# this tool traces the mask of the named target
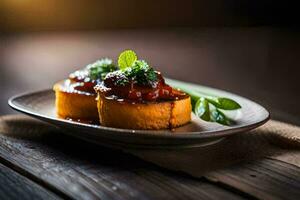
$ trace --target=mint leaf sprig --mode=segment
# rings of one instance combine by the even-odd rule
[[[233,120],[226,116],[223,110],[236,110],[241,108],[240,104],[233,100],[225,97],[219,97],[205,93],[204,92],[188,86],[180,82],[179,82],[172,80],[168,80],[168,81],[171,86],[179,89],[190,95],[192,103],[193,111],[198,117],[206,121],[215,122],[219,123],[220,124],[230,126],[233,122]]]
[[[120,55],[118,59],[118,64],[121,72],[125,75],[126,79],[122,79],[124,80],[118,82],[120,86],[121,85],[124,85],[130,82],[129,81],[129,80],[133,81],[141,85],[147,85],[154,86],[157,82],[157,74],[155,71],[146,61],[142,60],[138,60],[138,58],[135,52],[131,50],[124,50]]]
[[[136,60],[137,62],[137,56],[135,52],[131,50],[126,50],[122,52],[119,56],[118,60],[118,64],[121,70],[123,70],[127,68],[132,67],[132,66],[135,62]]]

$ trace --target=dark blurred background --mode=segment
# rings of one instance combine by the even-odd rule
[[[88,0],[84,1],[74,0],[0,0],[0,7],[0,111],[0,115],[14,112],[7,106],[7,100],[10,96],[22,92],[51,87],[53,83],[68,76],[69,73],[90,63],[101,57],[109,57],[116,58],[123,49],[134,49],[141,58],[145,58],[169,77],[215,87],[236,93],[254,100],[268,108],[271,112],[273,118],[293,123],[300,124],[300,91],[299,87],[300,63],[299,11],[295,1],[241,0],[188,0],[182,1],[162,0],[158,1],[152,0]]]

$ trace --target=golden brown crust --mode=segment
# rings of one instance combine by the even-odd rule
[[[119,128],[134,129],[161,129],[174,128],[183,125],[187,123],[191,120],[191,102],[190,97],[178,100],[171,101],[157,102],[141,103],[137,103],[133,104],[128,102],[122,102],[112,99],[107,99],[104,95],[98,94],[98,103],[97,103],[99,115],[100,123],[101,125],[106,126]]]
[[[59,82],[55,84],[53,88],[55,92],[56,98],[56,111],[58,116],[62,118],[68,118],[76,120],[79,119],[83,121],[92,121],[96,122],[100,119],[99,118],[97,110],[97,104],[95,99],[96,95],[89,95],[77,93],[73,93],[68,91],[65,91],[63,87],[62,82]]]

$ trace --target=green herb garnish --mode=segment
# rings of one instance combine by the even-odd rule
[[[94,80],[100,79],[100,80],[104,79],[104,78],[109,72],[113,72],[113,71],[117,70],[117,68],[113,63],[111,59],[105,58],[103,59],[101,59],[91,64],[87,65],[87,67],[86,67],[88,71],[89,77]]]
[[[126,50],[122,52],[119,56],[118,60],[118,64],[121,70],[123,70],[127,68],[132,66],[135,61],[137,60],[137,56],[135,52],[131,50]]]
[[[144,60],[136,60],[130,68],[126,68],[124,71],[125,75],[130,79],[141,85],[149,85],[154,86],[157,80],[157,75],[154,69],[147,64]]]
[[[117,71],[118,74],[123,73],[126,78],[124,78],[121,80],[117,80],[116,83],[118,85],[125,85],[129,83],[129,81],[142,85],[147,85],[154,86],[157,82],[157,74],[153,68],[149,66],[149,65],[146,61],[142,60],[138,60],[137,56],[135,52],[131,50],[127,50],[123,52],[122,52],[119,57],[118,62],[120,69],[118,73]]]
[[[222,97],[217,97],[213,95],[210,95],[193,87],[191,87],[186,84],[179,81],[172,80],[168,80],[168,82],[171,86],[179,89],[190,95],[192,103],[193,111],[197,116],[206,121],[215,122],[225,125],[231,125],[233,122],[233,120],[226,116],[222,111],[223,110],[236,110],[241,108],[241,106],[235,101],[231,99]]]

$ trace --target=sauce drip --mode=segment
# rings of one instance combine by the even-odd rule
[[[171,102],[170,116],[169,121],[169,128],[172,132],[173,131],[175,130],[173,126],[171,125],[175,123],[172,122],[175,120],[174,114],[173,110],[174,112],[174,106],[175,106],[174,102]]]

